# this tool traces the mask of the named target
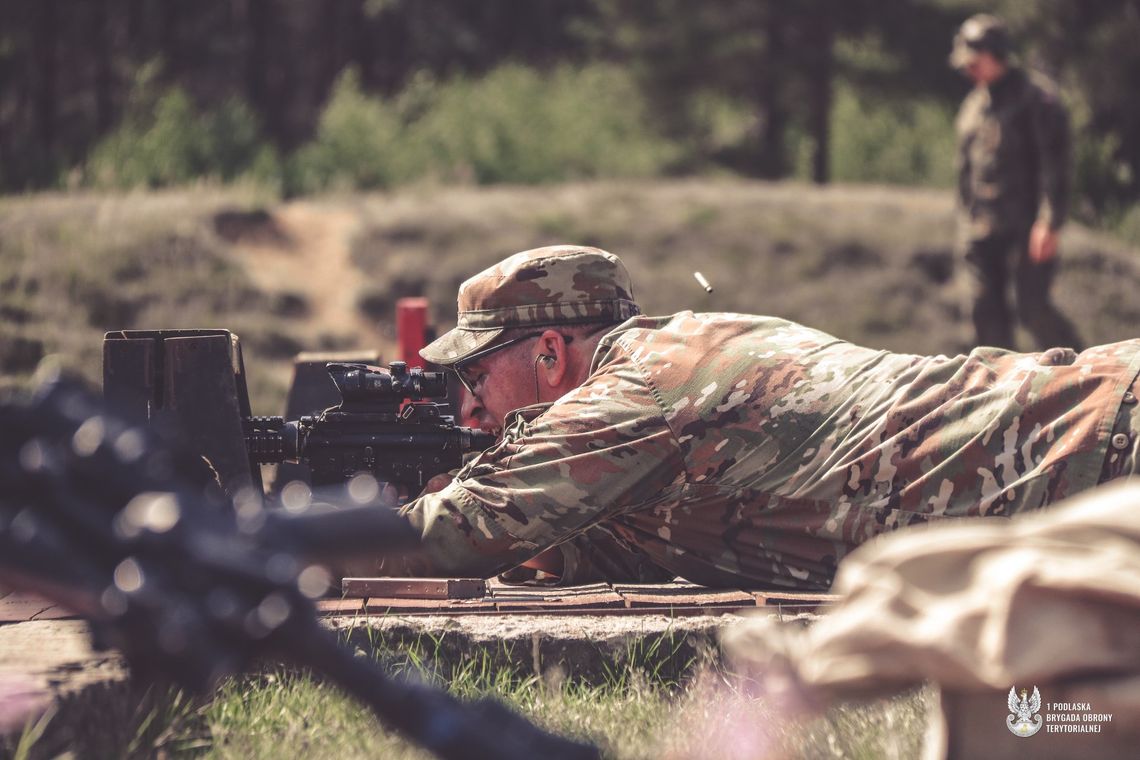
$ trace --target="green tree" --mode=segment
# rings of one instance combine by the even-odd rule
[[[1130,0],[1002,0],[998,11],[1006,18],[1028,64],[1050,72],[1059,79],[1071,103],[1076,137],[1077,188],[1087,207],[1086,211],[1100,217],[1123,215],[1128,206],[1140,200],[1140,101],[1134,96],[1140,76],[1140,2]]]
[[[808,136],[812,178],[821,182],[828,181],[833,99],[837,80],[880,96],[909,97],[919,92],[950,99],[957,85],[946,65],[946,54],[961,10],[930,0],[803,0],[793,3],[776,0],[721,0],[715,3],[694,3],[683,0],[595,0],[601,25],[594,38],[635,67],[654,101],[658,114],[673,138],[688,139],[699,156],[703,153],[744,173],[765,177],[785,177],[792,168],[788,146],[792,130]],[[702,122],[699,106],[710,92],[743,105],[752,123],[734,143],[724,147],[711,145],[708,122]]]

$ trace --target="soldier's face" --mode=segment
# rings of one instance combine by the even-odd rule
[[[497,435],[501,434],[506,415],[511,411],[536,402],[534,381],[532,369],[527,362],[533,352],[528,350],[532,341],[525,341],[519,346],[513,346],[504,351],[490,355],[470,365],[466,370],[469,377],[474,377],[474,394],[465,393],[460,412],[462,424],[479,428]]]
[[[1006,70],[1005,64],[988,51],[980,51],[970,62],[963,67],[964,74],[977,85],[985,86],[994,82],[1002,76]]]

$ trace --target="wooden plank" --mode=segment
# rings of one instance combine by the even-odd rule
[[[365,613],[364,599],[323,599],[317,601],[315,605],[319,614],[333,616],[353,616]]]
[[[560,611],[570,609],[579,610],[584,614],[604,608],[621,608],[625,606],[624,601],[607,583],[597,583],[563,587],[505,584],[497,582],[491,586],[490,599],[495,602],[496,609],[505,612],[534,611]]]
[[[426,615],[521,616],[627,616],[653,615],[671,617],[716,616],[738,612],[741,608],[732,606],[646,607],[550,607],[522,607],[505,611],[496,608],[495,604],[479,602],[475,600],[453,600],[445,604],[455,605],[444,609],[438,606],[446,602],[438,600],[389,600],[394,604],[413,604],[426,605],[433,601],[435,606],[405,607],[378,605],[369,609],[368,615],[381,615],[422,616]]]
[[[841,600],[841,595],[816,592],[761,591],[753,591],[758,606],[816,607],[833,604]]]
[[[749,591],[714,589],[683,582],[660,584],[613,584],[599,583],[569,587],[549,587],[505,584],[495,579],[485,582],[475,581],[474,592],[482,582],[486,595],[466,598],[447,598],[448,582],[463,579],[345,579],[344,583],[358,593],[379,588],[386,594],[370,594],[364,599],[349,598],[319,602],[318,607],[327,615],[370,615],[543,614],[560,615],[661,614],[673,616],[716,615],[763,606],[778,607],[787,612],[814,611],[839,599],[836,595],[805,592],[771,591]]]
[[[517,592],[524,593],[556,594],[561,595],[589,595],[613,590],[611,585],[603,582],[573,586],[562,586],[504,583],[496,578],[487,581],[487,586],[490,594],[494,595],[499,593],[512,594]]]
[[[596,589],[582,593],[562,593],[563,589],[528,589],[517,588],[498,590],[490,597],[499,611],[539,610],[548,611],[568,609],[579,610],[585,612],[605,608],[625,608],[625,602],[621,595],[609,589]]]
[[[53,607],[55,603],[40,597],[23,593],[12,593],[0,602],[0,623],[24,622],[32,619]]]
[[[59,620],[74,619],[80,616],[66,608],[55,604],[39,612],[32,616],[31,620]]]
[[[371,615],[412,614],[432,614],[447,615],[484,611],[495,612],[495,603],[485,599],[422,599],[368,597],[364,602],[365,613]]]
[[[377,597],[389,599],[463,599],[482,598],[488,594],[486,580],[465,578],[456,579],[450,578],[344,578],[341,583],[343,596],[358,598]]]
[[[738,609],[753,608],[757,605],[755,598],[749,594],[738,591],[718,591],[708,590],[692,593],[635,592],[626,590],[621,595],[627,607],[655,607],[660,608],[683,607],[712,607]]]
[[[619,594],[628,591],[634,593],[651,593],[665,595],[684,595],[704,591],[719,591],[719,590],[682,581],[672,581],[674,582],[650,584],[618,583],[612,584],[612,588]]]
[[[623,597],[627,607],[722,607],[740,609],[755,607],[758,602],[751,594],[736,590],[714,589],[681,582],[663,584],[615,584],[613,589]]]

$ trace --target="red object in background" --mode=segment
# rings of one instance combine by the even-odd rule
[[[396,304],[396,325],[400,360],[405,362],[409,368],[424,366],[424,362],[418,351],[428,343],[428,299],[421,297],[407,297],[399,299]]]

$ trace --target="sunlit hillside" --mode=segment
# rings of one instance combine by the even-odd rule
[[[684,309],[745,311],[783,316],[870,346],[919,353],[958,352],[968,339],[956,277],[951,196],[943,192],[869,186],[815,187],[722,179],[656,182],[600,182],[531,187],[422,187],[391,194],[328,197],[285,203],[240,190],[115,195],[25,196],[0,201],[0,362],[5,382],[26,380],[44,354],[56,354],[94,380],[100,376],[100,339],[106,329],[228,326],[242,337],[255,410],[268,414],[281,408],[290,356],[303,349],[377,348],[391,356],[394,303],[399,296],[428,295],[440,330],[453,322],[456,285],[467,276],[517,250],[563,242],[595,244],[621,254],[633,274],[636,296],[650,314]],[[1057,298],[1091,343],[1135,337],[1140,331],[1140,255],[1111,238],[1072,225],[1065,233]],[[699,269],[715,290],[707,295],[692,277]]]

